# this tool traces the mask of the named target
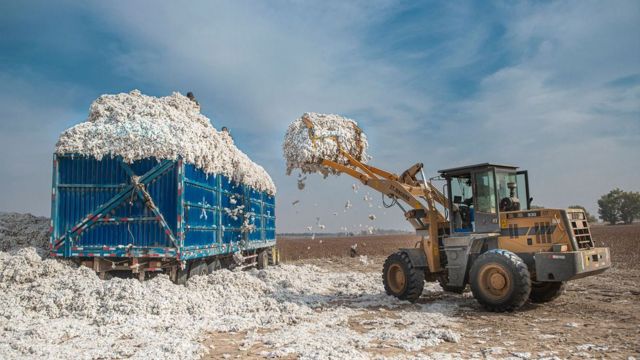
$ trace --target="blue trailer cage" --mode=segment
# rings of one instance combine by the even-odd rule
[[[225,176],[208,174],[181,159],[173,160],[161,160],[150,158],[127,163],[118,157],[100,159],[73,154],[55,154],[53,159],[52,204],[50,252],[53,257],[71,258],[93,268],[102,276],[113,270],[131,271],[144,278],[146,272],[168,272],[176,283],[184,281],[188,275],[201,274],[221,266],[232,265],[231,257],[262,266],[279,261],[275,245],[275,196],[232,181]]]

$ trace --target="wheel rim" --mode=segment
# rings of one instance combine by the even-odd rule
[[[404,289],[406,282],[406,277],[402,268],[399,264],[392,264],[389,268],[387,276],[388,283],[390,288],[393,292],[397,294],[401,293]]]
[[[512,282],[508,272],[504,267],[498,264],[486,264],[481,270],[479,274],[479,279],[484,293],[489,297],[495,300],[503,298],[507,296],[512,286]]]

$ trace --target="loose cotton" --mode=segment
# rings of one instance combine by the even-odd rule
[[[223,174],[238,183],[243,183],[258,190],[275,194],[276,188],[271,178],[263,168],[250,160],[248,156],[238,149],[230,135],[226,132],[216,130],[209,119],[200,113],[200,107],[188,98],[176,92],[169,96],[159,98],[143,95],[138,89],[128,93],[122,93],[114,95],[102,95],[92,103],[87,120],[64,131],[58,140],[55,151],[59,154],[70,153],[85,155],[100,159],[106,156],[120,156],[128,163],[146,158],[154,157],[158,159],[175,160],[180,157],[209,174]]]
[[[339,142],[341,148],[363,164],[370,160],[366,152],[368,145],[365,134],[360,131],[355,121],[338,115],[328,114],[307,113],[289,125],[283,144],[283,151],[287,166],[287,172],[289,176],[294,169],[298,169],[303,173],[312,173],[317,172],[326,176],[337,172],[319,164],[324,159],[331,160],[341,164],[347,164],[347,158],[339,153],[338,145],[335,140]],[[302,119],[307,119],[313,123],[313,128],[310,132]]]

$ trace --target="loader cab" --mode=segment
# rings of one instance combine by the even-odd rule
[[[447,183],[446,190],[449,201],[449,219],[452,233],[467,233],[472,232],[483,233],[500,231],[499,216],[501,212],[528,210],[530,205],[528,178],[526,171],[519,171],[514,166],[486,163],[442,170],[438,171]]]

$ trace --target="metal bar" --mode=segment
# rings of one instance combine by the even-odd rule
[[[176,228],[178,232],[178,236],[179,248],[184,246],[185,238],[185,197],[185,192],[186,172],[185,165],[181,157],[178,161],[177,176],[177,197],[176,201],[177,211],[177,224]]]
[[[203,209],[212,210],[221,210],[221,208],[217,206],[214,206],[199,204],[191,202],[186,202],[183,204],[187,207],[191,207]]]
[[[372,172],[378,175],[387,179],[392,180],[398,181],[399,177],[395,174],[388,172],[373,166],[365,164],[361,164]]]
[[[59,184],[56,186],[64,188],[88,188],[92,189],[97,188],[106,188],[110,189],[117,188],[123,188],[127,186],[127,184]]]
[[[185,178],[185,183],[191,185],[202,188],[212,191],[216,191],[217,189],[208,185],[194,180],[188,179]]]
[[[105,217],[98,219],[97,222],[104,223],[120,223],[129,222],[148,221],[154,221],[158,220],[154,217],[138,217],[118,218]]]
[[[377,178],[377,176],[366,166],[359,161],[354,158],[347,152],[340,148],[339,149],[339,150],[343,156],[344,156],[348,159],[350,164],[359,168],[363,170],[368,175],[373,178]]]
[[[365,174],[346,166],[327,159],[323,159],[321,163],[324,166],[330,167],[335,169],[341,172],[346,173],[351,176],[358,179],[366,184],[371,178]]]
[[[51,209],[50,232],[50,249],[53,250],[54,243],[57,236],[56,237],[57,228],[56,224],[58,219],[58,210],[57,212],[59,194],[58,187],[58,158],[56,154],[53,155],[52,170],[52,178]]]
[[[219,244],[222,244],[224,235],[223,232],[223,224],[222,217],[223,219],[222,208],[222,176],[218,176],[217,179],[216,184],[217,190],[216,188],[217,203],[219,208],[217,216],[218,216],[218,226],[217,239]]]

